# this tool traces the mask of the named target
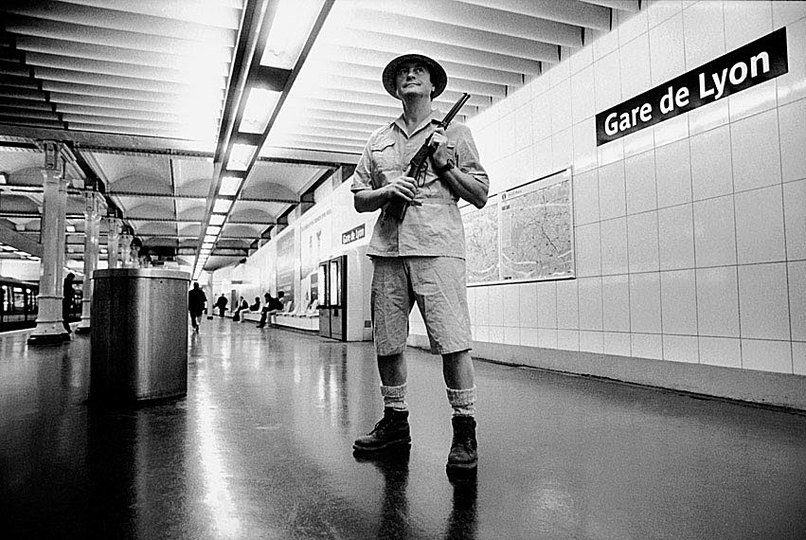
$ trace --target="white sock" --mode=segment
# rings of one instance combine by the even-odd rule
[[[471,388],[467,389],[456,389],[446,388],[449,403],[453,409],[453,416],[466,416],[475,417],[476,385]]]
[[[405,400],[407,389],[407,383],[403,383],[402,385],[396,386],[386,386],[382,385],[380,386],[385,408],[391,408],[395,410],[405,411],[409,409]]]

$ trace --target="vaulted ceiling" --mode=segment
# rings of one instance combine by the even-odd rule
[[[83,249],[82,190],[101,190],[110,207],[154,259],[176,257],[190,268],[211,270],[241,260],[287,222],[286,218],[298,205],[313,202],[313,192],[340,167],[355,165],[370,131],[400,114],[399,103],[384,91],[379,77],[387,61],[408,50],[420,50],[440,61],[449,75],[449,86],[436,104],[444,111],[465,91],[473,96],[461,112],[465,119],[501,100],[611,28],[616,18],[639,10],[639,0],[52,0],[5,0],[0,8],[0,173],[0,245],[38,243],[42,203],[43,140],[62,141],[70,187],[68,210],[68,255],[80,260]],[[274,44],[295,42],[299,44],[287,51]],[[17,256],[0,248],[0,257]]]

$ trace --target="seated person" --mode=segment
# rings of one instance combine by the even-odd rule
[[[265,327],[269,314],[275,314],[282,311],[284,307],[284,292],[279,290],[277,298],[272,297],[268,292],[264,294],[265,302],[262,311],[260,321],[257,326],[259,328]]]
[[[261,305],[260,298],[256,296],[253,304],[249,306],[249,310],[252,312],[256,312],[260,310]]]

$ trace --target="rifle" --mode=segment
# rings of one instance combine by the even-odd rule
[[[418,185],[427,168],[428,159],[433,155],[435,148],[431,146],[432,134],[427,139],[423,145],[411,160],[409,166],[406,176],[416,179],[414,184]],[[420,205],[413,200],[408,202],[401,198],[396,197],[387,207],[385,212],[401,221],[404,219],[407,210],[410,204]],[[438,128],[447,128],[455,116],[471,96],[465,92],[462,97],[457,101],[441,122],[437,123]]]

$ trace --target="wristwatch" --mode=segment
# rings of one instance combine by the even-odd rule
[[[450,159],[448,159],[446,164],[438,169],[434,169],[437,176],[441,176],[455,167],[454,162]]]

